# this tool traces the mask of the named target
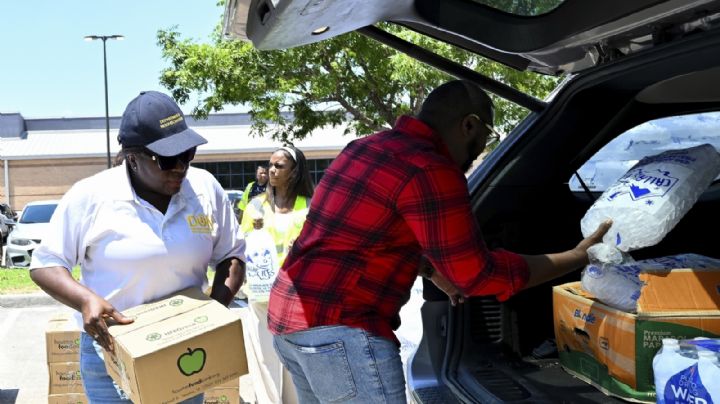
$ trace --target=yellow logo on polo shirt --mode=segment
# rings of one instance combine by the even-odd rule
[[[214,223],[212,216],[203,214],[198,214],[196,215],[189,215],[186,217],[190,230],[194,233],[211,233]]]

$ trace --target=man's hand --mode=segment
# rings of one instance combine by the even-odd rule
[[[530,273],[528,281],[524,288],[533,287],[559,277],[588,264],[588,260],[587,249],[594,244],[600,243],[612,224],[612,220],[607,220],[599,225],[596,231],[576,245],[573,249],[558,253],[534,255],[522,255],[528,265]]]
[[[457,305],[459,303],[464,303],[465,299],[462,293],[462,291],[453,284],[438,271],[434,271],[430,279],[434,285],[447,294],[453,306]]]
[[[601,223],[596,230],[596,231],[582,241],[573,249],[587,257],[587,249],[591,246],[602,242],[603,238],[612,225],[612,219],[608,219]]]
[[[111,321],[118,324],[131,324],[134,320],[123,315],[119,312],[108,302],[99,296],[92,294],[82,304],[80,309],[83,319],[83,324],[84,330],[104,348],[107,352],[114,353],[114,347],[112,343],[112,339],[109,333],[107,322]]]
[[[76,310],[82,314],[84,330],[106,350],[113,352],[112,340],[107,327],[107,320],[119,324],[130,324],[134,320],[124,316],[116,310],[111,304],[77,281],[70,274],[69,269],[58,266],[33,269],[29,272],[33,281],[47,293],[57,300]]]

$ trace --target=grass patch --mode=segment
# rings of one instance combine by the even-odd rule
[[[28,269],[24,268],[8,268],[0,267],[0,294],[10,294],[31,293],[40,291],[40,288],[31,280]],[[80,278],[80,267],[74,267],[71,275],[76,279]]]
[[[27,268],[10,268],[0,267],[0,295],[5,294],[16,294],[37,292],[41,290],[31,279]],[[72,275],[76,280],[80,280],[80,266],[75,266],[72,271]],[[215,272],[208,269],[207,273],[209,281],[209,285],[212,285]]]

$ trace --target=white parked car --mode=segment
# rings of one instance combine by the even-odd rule
[[[38,201],[27,204],[21,213],[14,229],[8,237],[6,254],[5,255],[5,266],[10,267],[24,267],[29,266],[34,249],[40,244],[42,236],[46,231],[49,222],[58,204],[58,200],[48,200],[46,201]]]

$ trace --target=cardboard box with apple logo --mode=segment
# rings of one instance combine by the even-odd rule
[[[213,300],[198,289],[186,289],[158,301],[142,305],[123,311],[124,315],[134,318],[134,323],[127,325],[116,325],[109,327],[115,346],[115,355],[105,354],[106,367],[110,375],[136,404],[149,403],[175,403],[197,395],[207,390],[235,379],[248,372],[240,316]]]

